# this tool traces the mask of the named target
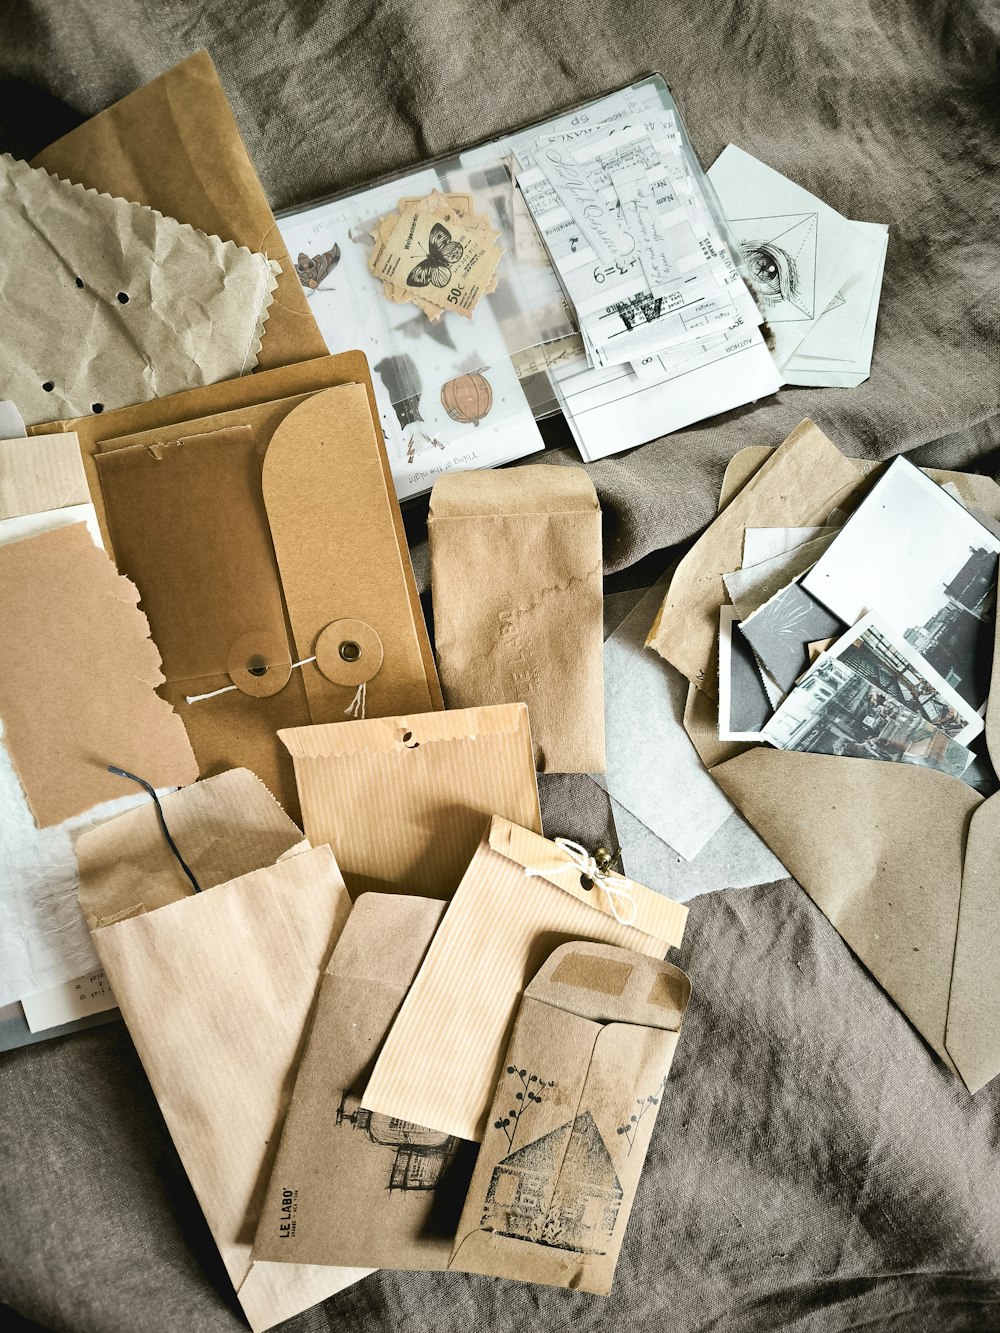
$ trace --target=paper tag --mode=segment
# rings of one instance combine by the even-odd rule
[[[22,997],[21,1004],[30,1031],[36,1033],[115,1008],[117,1003],[109,982],[102,968],[79,978]]]

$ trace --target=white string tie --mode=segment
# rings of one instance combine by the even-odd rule
[[[351,703],[344,711],[345,715],[354,719],[365,720],[366,696],[366,682],[362,682],[359,686]]]
[[[583,846],[567,838],[555,838],[554,843],[569,856],[571,860],[556,867],[537,868],[525,867],[525,874],[544,876],[559,875],[567,872],[578,873],[602,889],[607,897],[611,913],[619,923],[628,926],[634,925],[637,917],[637,906],[630,890],[633,881],[614,876],[600,866],[594,856]],[[624,916],[619,909],[619,904],[628,904],[629,915]]]
[[[210,699],[239,688],[237,685],[233,684],[210,692],[197,695],[185,696],[185,702],[190,705],[205,700]],[[301,667],[316,660],[315,655],[290,664],[292,669]]]

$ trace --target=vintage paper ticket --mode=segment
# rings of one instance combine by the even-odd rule
[[[403,209],[390,230],[386,224],[392,219],[382,219],[375,233],[375,243],[369,261],[370,272],[387,284],[387,297],[396,300],[409,297],[440,312],[451,310],[470,318],[480,298],[489,287],[503,252],[492,229],[479,220],[471,224],[450,207],[440,212],[427,212],[414,207]]]

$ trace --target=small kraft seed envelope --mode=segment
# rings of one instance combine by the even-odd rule
[[[608,1295],[659,1106],[663,1099],[691,988],[688,977],[676,966],[606,944],[573,941],[556,949],[528,985],[521,1003],[496,1090],[484,1138],[460,1222],[450,1268]]]

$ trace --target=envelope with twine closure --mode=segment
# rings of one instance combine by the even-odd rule
[[[259,775],[290,813],[298,809],[291,763],[275,734],[282,727],[442,708],[442,699],[375,408],[367,362],[361,353],[346,353],[264,372],[62,425],[78,435],[87,480],[108,553],[136,584],[163,660],[163,694],[183,719],[203,776],[234,766],[246,766]]]
[[[1000,919],[996,911],[1000,874],[1000,793],[985,800],[961,780],[924,767],[858,758],[802,753],[719,742],[716,722],[716,638],[725,591],[722,574],[739,567],[744,528],[807,526],[823,522],[831,510],[856,504],[875,465],[847,458],[812,422],[804,421],[777,450],[755,449],[736,455],[727,474],[719,516],[680,564],[647,642],[691,681],[685,725],[713,776],[944,1063],[975,1092],[1000,1073],[1000,976],[994,964],[1000,948]],[[1000,519],[1000,487],[984,476],[927,470],[933,481],[953,484],[964,503]],[[985,736],[994,764],[1000,763],[1000,654],[996,652]]]
[[[78,842],[81,905],[99,955],[151,1085],[245,1313],[256,1333],[288,1318],[365,1275],[365,1270],[262,1263],[251,1259],[252,1240],[321,974],[348,917],[351,904],[329,847],[310,849],[258,779],[246,770],[234,770],[185,788],[162,799],[162,828],[154,804],[144,805],[82,835]]]
[[[676,966],[609,945],[577,941],[557,947],[526,988],[504,1059],[486,1131],[464,1207],[449,1268],[608,1295],[659,1106],[666,1094],[667,1080],[691,990],[689,978]]]
[[[577,844],[551,841],[496,816],[467,869],[387,1038],[362,1099],[363,1109],[406,1120],[460,1138],[482,1141],[517,1008],[524,986],[559,945],[578,938],[625,947],[657,959],[682,940],[688,908],[612,872],[603,872]]]

